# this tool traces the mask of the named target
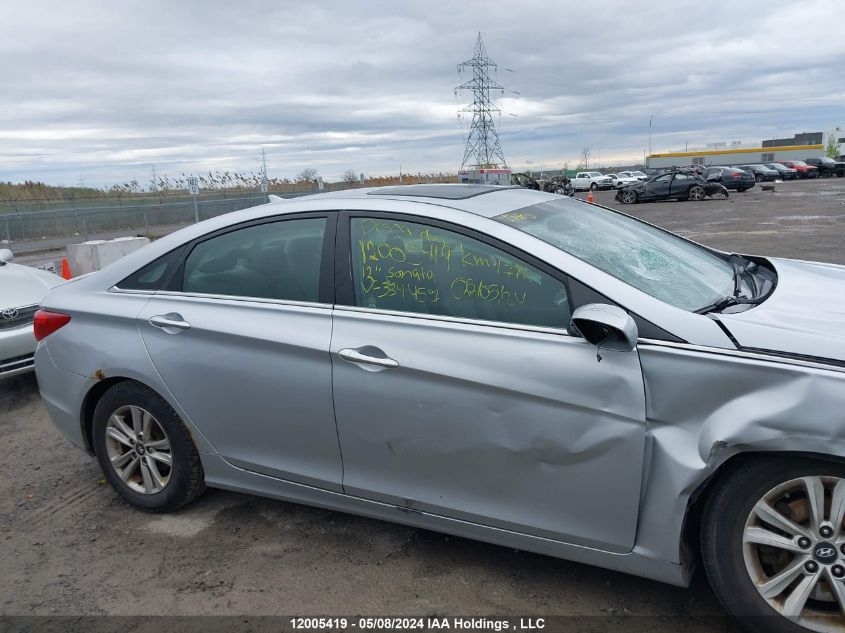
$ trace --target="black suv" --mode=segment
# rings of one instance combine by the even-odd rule
[[[804,160],[807,164],[818,167],[820,177],[830,177],[834,175],[840,177],[845,176],[845,162],[836,161],[828,157],[822,157],[820,158],[809,158]]]

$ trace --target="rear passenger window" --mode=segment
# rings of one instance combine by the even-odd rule
[[[352,218],[351,227],[353,278],[357,306],[363,307],[566,329],[569,323],[570,311],[565,286],[561,281],[492,246],[459,233],[423,224],[372,218]]]
[[[183,247],[179,247],[145,266],[117,284],[116,287],[123,290],[155,291],[164,289],[166,284],[173,274],[183,252]]]
[[[183,292],[233,296],[317,302],[319,295],[319,283],[325,218],[309,218],[273,222],[235,230],[199,243],[186,259],[183,286]]]

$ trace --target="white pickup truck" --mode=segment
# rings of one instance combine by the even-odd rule
[[[599,172],[590,172],[585,171],[577,173],[575,177],[571,182],[575,190],[603,190],[612,189],[614,185],[611,178]]]

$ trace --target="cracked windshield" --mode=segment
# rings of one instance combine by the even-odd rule
[[[721,297],[733,294],[733,269],[727,261],[698,246],[619,213],[561,198],[500,215],[493,218],[540,239],[592,265],[626,283],[673,306],[691,311],[706,307]]]

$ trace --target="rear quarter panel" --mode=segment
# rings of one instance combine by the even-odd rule
[[[164,398],[177,412],[189,428],[199,452],[207,452],[215,450],[178,404],[162,380],[152,363],[139,332],[136,316],[151,298],[148,294],[101,291],[74,292],[73,283],[57,288],[48,295],[42,304],[44,308],[71,315],[71,322],[52,334],[43,341],[55,366],[59,369],[91,380],[84,389],[90,390],[98,381],[110,378],[125,378],[135,380],[151,388]],[[43,397],[47,398],[53,388],[52,380],[40,385]],[[79,425],[83,424],[79,410]]]

